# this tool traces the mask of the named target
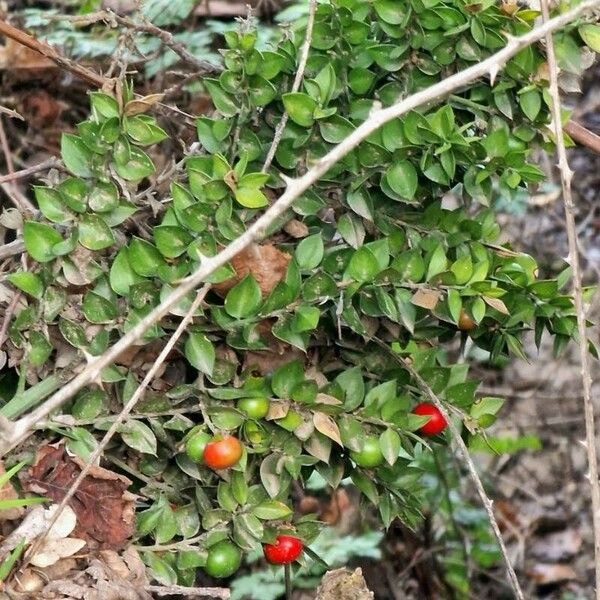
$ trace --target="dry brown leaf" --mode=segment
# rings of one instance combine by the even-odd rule
[[[50,68],[57,69],[56,65],[52,61],[41,54],[17,42],[10,38],[6,38],[4,46],[0,46],[0,69],[4,69],[8,70],[15,69],[27,69],[42,70]]]
[[[308,236],[309,230],[307,226],[302,222],[296,219],[292,219],[285,224],[283,228],[285,232],[289,234],[292,237],[298,239],[303,238]]]
[[[564,581],[573,580],[577,579],[577,575],[573,569],[573,568],[568,565],[557,563],[553,564],[543,563],[536,563],[528,572],[529,575],[537,585],[545,585],[557,583]]]
[[[124,116],[134,116],[148,112],[155,104],[161,102],[164,97],[164,93],[158,93],[154,94],[151,94],[139,99],[130,100],[124,107]]]
[[[343,404],[343,402],[337,398],[333,396],[323,393],[318,393],[315,401],[317,404],[321,404],[330,405],[334,406]]]
[[[279,250],[271,244],[253,244],[233,258],[230,263],[237,275],[224,282],[214,285],[213,289],[223,297],[236,284],[249,274],[256,280],[261,290],[263,297],[267,296],[280,281],[284,279],[291,256]]]
[[[269,411],[265,418],[268,420],[275,420],[283,418],[286,416],[289,410],[289,405],[285,402],[275,401],[271,401],[269,407]]]
[[[494,309],[503,314],[508,315],[510,314],[506,306],[502,300],[498,298],[489,297],[484,295],[483,298],[484,302]]]
[[[542,560],[549,561],[558,561],[567,559],[574,556],[580,551],[582,544],[582,539],[581,535],[577,530],[571,529],[550,533],[535,539],[530,549],[531,554]]]
[[[340,435],[340,432],[337,424],[332,417],[320,412],[313,412],[313,421],[316,429],[322,434],[336,442],[338,445],[343,446]]]
[[[92,467],[69,504],[73,509],[77,517],[77,523],[72,536],[86,541],[91,549],[118,549],[124,547],[135,530],[133,495],[127,492],[127,488],[131,485],[131,481],[125,477],[99,467]],[[68,491],[73,480],[78,476],[84,463],[76,457],[69,457],[62,445],[57,447],[47,445],[39,449],[35,463],[23,477],[23,486],[25,490],[42,494],[57,502],[61,501]]]
[[[431,310],[435,309],[439,301],[441,294],[440,290],[426,289],[418,289],[411,299],[412,304],[426,309]]]

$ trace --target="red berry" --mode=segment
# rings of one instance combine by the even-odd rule
[[[413,413],[420,416],[430,416],[429,421],[422,426],[419,430],[421,433],[427,436],[434,436],[439,434],[445,430],[447,426],[447,421],[443,415],[437,407],[430,403],[421,403],[414,408]]]
[[[301,554],[303,550],[303,544],[298,538],[291,536],[283,535],[279,535],[274,544],[265,544],[263,547],[264,556],[269,563],[276,565],[288,564],[294,562]]]
[[[206,466],[212,469],[217,470],[226,469],[235,465],[241,458],[243,451],[242,445],[237,438],[227,435],[223,436],[215,436],[205,447],[203,453],[203,460]]]

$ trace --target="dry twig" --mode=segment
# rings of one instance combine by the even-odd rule
[[[546,35],[546,49],[549,74],[551,105],[562,188],[565,213],[565,219],[569,250],[569,263],[572,269],[574,299],[577,316],[585,422],[586,436],[585,446],[587,455],[592,504],[593,530],[594,534],[596,599],[600,600],[600,484],[598,478],[598,470],[596,448],[596,440],[592,394],[592,381],[590,369],[586,316],[583,298],[583,289],[576,227],[571,182],[573,174],[568,163],[561,120],[561,111],[560,94],[558,86],[558,69],[552,35],[550,31]],[[547,23],[549,18],[548,0],[541,0],[543,20]]]
[[[62,163],[57,157],[51,157],[41,163],[18,171],[14,171],[5,175],[0,176],[0,184],[13,181],[27,177],[38,172],[53,168],[62,168]]]
[[[305,37],[296,74],[291,91],[296,93],[300,89],[307,63],[310,49],[317,5],[317,0],[310,0],[308,18]],[[272,163],[289,117],[286,111],[284,112],[276,128],[272,144],[268,152],[262,171],[264,174],[268,171]]]
[[[571,138],[574,141],[580,145],[588,148],[597,154],[600,154],[600,136],[592,132],[577,122],[572,120],[567,122],[563,129]]]
[[[110,364],[126,349],[138,340],[146,330],[161,319],[174,306],[218,268],[224,265],[255,241],[264,237],[265,233],[274,222],[288,210],[295,200],[299,197],[334,165],[355,148],[372,133],[391,120],[419,107],[430,104],[477,79],[488,74],[495,75],[506,62],[521,50],[577,18],[582,14],[600,5],[600,0],[585,0],[577,6],[520,37],[511,37],[503,49],[484,60],[384,109],[375,110],[370,117],[298,179],[289,180],[285,193],[238,238],[213,257],[207,257],[193,273],[182,281],[176,289],[106,352],[90,361],[84,370],[36,409],[14,423],[11,432],[3,431],[0,443],[0,457],[28,437],[37,424],[81,389],[96,378],[101,369]]]
[[[78,77],[99,88],[112,87],[112,82],[102,76],[72,60],[68,59],[60,54],[53,48],[47,44],[36,39],[26,33],[11,25],[4,20],[0,18],[0,33],[37,52],[51,60],[58,66],[72,73]]]

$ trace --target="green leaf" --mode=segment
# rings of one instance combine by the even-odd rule
[[[115,160],[114,167],[118,175],[127,181],[138,182],[151,175],[155,172],[155,167],[149,156],[144,152],[138,148],[131,146],[129,156],[127,161],[119,161]]]
[[[449,289],[447,297],[448,307],[449,311],[454,323],[458,323],[462,307],[462,300],[459,292],[454,289]]]
[[[61,242],[63,238],[55,229],[48,225],[31,221],[26,221],[23,226],[23,238],[25,247],[30,256],[36,261],[42,263],[48,262],[54,259],[55,255],[52,251],[53,246]]]
[[[102,218],[98,215],[90,214],[82,215],[79,225],[79,243],[86,248],[90,250],[97,251],[110,247],[115,243],[115,238],[110,228]]]
[[[93,92],[90,94],[91,102],[91,106],[96,115],[104,119],[117,118],[120,116],[118,103],[113,97],[101,92]]]
[[[34,192],[36,200],[41,212],[50,221],[63,224],[73,220],[73,214],[64,206],[60,193],[56,190],[46,187],[34,186]]]
[[[61,140],[61,153],[62,159],[66,167],[73,175],[86,178],[92,175],[91,169],[92,153],[87,147],[80,137],[72,134],[63,134]]]
[[[250,187],[238,187],[235,192],[235,198],[238,203],[246,208],[257,209],[268,205],[268,201],[265,195],[258,188]]]
[[[435,276],[445,271],[447,266],[447,260],[446,255],[444,249],[440,243],[434,251],[430,259],[427,272],[426,279],[427,281],[431,281]]]
[[[200,371],[208,375],[212,374],[215,363],[215,351],[213,345],[204,334],[191,332],[188,337],[185,343],[185,354],[186,358],[190,364]]]
[[[176,226],[158,226],[153,229],[153,235],[156,246],[163,256],[169,258],[176,258],[185,252],[188,246],[193,240],[192,236],[184,228]]]
[[[44,292],[44,285],[39,275],[29,272],[18,272],[16,273],[12,273],[7,276],[8,281],[13,285],[36,299],[41,299]]]
[[[295,256],[299,267],[304,270],[313,270],[321,263],[324,253],[324,247],[323,240],[320,234],[314,234],[303,239],[298,245],[295,252]]]
[[[238,108],[233,98],[223,90],[218,80],[214,79],[203,79],[203,82],[217,110],[225,117],[234,117],[238,112]]]
[[[132,268],[129,262],[129,251],[127,247],[123,247],[116,256],[112,263],[109,274],[109,280],[112,290],[119,295],[124,296],[128,294],[132,285],[143,281],[143,277],[139,276]]]
[[[293,330],[298,332],[311,331],[315,330],[319,322],[321,313],[318,308],[310,306],[303,305],[296,308],[296,309],[292,325]]]
[[[600,25],[595,24],[591,23],[587,23],[580,26],[578,30],[580,36],[587,46],[596,53],[600,53]]]
[[[470,409],[470,416],[477,420],[484,415],[496,415],[502,407],[505,399],[496,397],[482,397],[484,398],[477,399]]]
[[[373,3],[373,7],[381,20],[392,25],[399,25],[404,21],[406,6],[396,0],[375,0]]]
[[[418,187],[418,175],[416,169],[412,163],[408,161],[401,161],[391,165],[386,172],[385,177],[388,184],[393,191],[401,197],[411,201],[414,197]]]
[[[308,128],[312,126],[314,122],[314,113],[317,106],[316,101],[307,94],[296,92],[284,94],[282,98],[285,109],[291,120],[302,127]]]
[[[82,311],[85,317],[89,322],[97,324],[105,323],[109,323],[113,321],[117,318],[117,310],[115,304],[95,292],[89,291],[84,296],[82,307]]]
[[[164,263],[162,256],[155,246],[148,242],[139,238],[135,238],[130,242],[128,254],[129,262],[134,272],[143,277],[152,277],[157,275],[158,270]]]
[[[542,102],[542,97],[539,91],[534,89],[535,90],[530,90],[524,93],[519,96],[519,104],[525,115],[531,120],[535,120],[541,110]]]
[[[131,420],[123,425],[120,431],[123,442],[130,447],[139,452],[146,454],[156,455],[157,447],[157,441],[155,435],[150,427],[139,420]]]
[[[368,247],[364,246],[354,252],[348,265],[347,274],[356,281],[363,282],[372,281],[375,276],[379,273],[380,269],[377,259],[371,250]]]
[[[344,411],[349,412],[353,411],[361,405],[364,399],[365,387],[364,381],[359,367],[354,367],[345,371],[337,376],[335,380],[343,390],[345,396],[344,405]]]
[[[347,243],[354,248],[357,249],[362,246],[365,236],[365,230],[361,220],[356,216],[349,213],[345,213],[338,219],[337,228],[340,234]]]
[[[115,184],[111,182],[96,182],[90,192],[88,201],[91,209],[96,212],[109,212],[115,209],[119,204],[119,192]]]
[[[285,519],[292,514],[292,510],[284,503],[276,500],[265,500],[252,509],[253,514],[260,519],[265,520]]]
[[[29,346],[28,358],[29,362],[33,367],[37,367],[43,365],[49,357],[53,349],[53,347],[44,335],[37,331],[31,331],[29,338]]]
[[[470,255],[464,255],[459,258],[451,265],[450,270],[454,274],[457,284],[462,285],[466,283],[470,280],[473,275],[473,264]]]
[[[382,433],[379,439],[379,442],[382,453],[387,463],[392,467],[398,459],[401,448],[401,440],[399,434],[389,427],[385,432]]]
[[[276,396],[282,399],[290,399],[292,391],[296,386],[304,381],[304,369],[303,364],[300,360],[296,360],[278,367],[273,373],[271,383],[272,390]]]
[[[224,307],[227,313],[231,316],[238,319],[244,319],[256,314],[262,302],[262,297],[260,287],[251,275],[247,275],[243,280],[230,289],[225,299]]]

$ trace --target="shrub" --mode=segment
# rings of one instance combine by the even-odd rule
[[[532,147],[549,142],[545,58],[541,45],[521,50],[494,81],[482,80],[448,98],[444,105],[412,113],[387,124],[332,168],[267,234],[270,241],[254,245],[208,279],[213,288],[170,362],[170,371],[121,430],[120,456],[132,455],[142,476],[162,482],[139,490],[147,504],[138,514],[138,536],[152,536],[159,546],[178,540],[171,552],[146,552],[145,559],[158,580],[191,584],[210,547],[228,537],[246,552],[287,528],[310,544],[320,527],[311,516],[292,520],[290,486],[316,471],[334,488],[347,476],[377,510],[385,527],[398,517],[411,526],[418,522],[424,489],[416,461],[434,445],[445,445],[445,436],[424,441],[417,431],[428,420],[410,412],[424,395],[403,360],[419,373],[470,437],[481,435],[502,405],[497,398],[476,399],[477,382],[468,378],[468,364],[454,364],[453,341],[469,338],[495,361],[510,354],[523,357],[522,336],[532,330],[538,345],[545,331],[554,337],[557,352],[575,335],[576,323],[571,298],[560,290],[568,282],[568,270],[556,279],[539,279],[535,259],[498,242],[500,231],[492,208],[495,197],[506,199],[543,180],[543,173],[528,161]],[[12,350],[31,382],[76,366],[65,363],[66,343],[82,358],[99,355],[141,319],[187,275],[237,237],[284,190],[286,179],[303,173],[366,119],[377,104],[386,106],[488,56],[505,44],[504,34],[520,35],[530,29],[539,13],[511,2],[333,0],[319,5],[302,91],[289,93],[304,35],[302,24],[267,51],[255,50],[256,33],[246,27],[226,33],[225,68],[219,78],[203,80],[217,113],[196,121],[201,152],[186,158],[184,170],[173,170],[170,195],[154,202],[156,169],[148,149],[168,137],[127,85],[119,99],[97,91],[91,95],[91,115],[74,134],[62,135],[62,158],[70,174],[34,190],[43,218],[23,224],[24,241],[34,268],[9,277],[29,301],[10,326]],[[145,370],[114,365],[102,371],[100,384],[79,394],[67,408],[76,420],[66,444],[85,458],[96,441],[89,429],[106,430],[109,414],[130,397]],[[183,448],[198,432],[234,435],[245,445],[240,462],[225,472],[215,472],[189,459]],[[579,74],[590,24],[579,30],[572,26],[556,37],[562,70]],[[193,300],[193,294],[143,336],[152,357]],[[349,456],[375,437],[384,460],[373,468],[359,468]],[[270,171],[263,174],[262,166],[284,110],[290,115]],[[247,398],[268,398],[269,413],[256,421],[236,404]],[[29,408],[11,404],[11,417]]]

